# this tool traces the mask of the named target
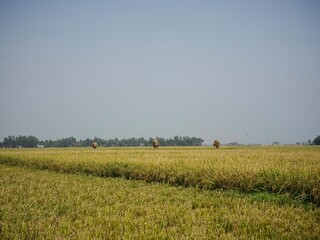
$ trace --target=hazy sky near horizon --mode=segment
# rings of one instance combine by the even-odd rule
[[[218,138],[224,143],[235,141],[242,143],[271,143],[276,140],[285,143],[313,140],[320,132],[320,2],[310,0],[302,1],[167,1],[61,1],[38,1],[2,0],[0,5],[0,141],[10,135],[32,135],[41,139],[55,139],[73,136],[79,139],[98,137],[105,139],[109,138],[190,136],[201,137],[207,144]]]

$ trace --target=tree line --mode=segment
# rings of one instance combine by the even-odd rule
[[[34,136],[23,136],[19,135],[18,137],[13,136],[9,136],[4,138],[3,142],[0,142],[0,147],[11,148],[24,148],[47,147],[91,147],[93,142],[95,142],[101,147],[122,147],[145,146],[152,146],[152,142],[153,138],[146,139],[142,137],[137,138],[133,137],[128,139],[121,139],[116,138],[107,140],[96,137],[92,139],[88,138],[81,140],[77,141],[74,137],[63,138],[55,140],[40,140]],[[201,146],[204,141],[203,139],[195,137],[180,136],[176,136],[168,139],[159,137],[157,138],[159,142],[160,146]]]
[[[153,138],[146,139],[142,137],[137,138],[133,137],[128,139],[121,139],[115,138],[106,140],[96,137],[92,139],[88,138],[81,140],[77,141],[74,137],[63,138],[55,140],[44,140],[40,141],[37,137],[33,136],[23,136],[19,135],[18,137],[13,136],[9,136],[4,138],[3,142],[0,142],[0,148],[20,148],[51,147],[91,147],[93,142],[95,142],[101,147],[118,147],[141,146],[152,146],[152,142]],[[160,146],[201,146],[204,140],[200,138],[183,136],[185,137],[176,136],[175,137],[167,139],[159,137],[157,138],[159,142]],[[311,143],[310,139],[308,145],[320,145],[320,135],[318,135]]]

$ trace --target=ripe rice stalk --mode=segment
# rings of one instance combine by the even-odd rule
[[[71,173],[78,173],[103,177],[117,177],[129,179],[143,180],[149,182],[157,182],[188,187],[195,187],[209,189],[235,189],[245,192],[267,192],[287,194],[319,204],[320,200],[319,186],[320,172],[320,148],[262,148],[221,148],[221,151],[213,152],[208,148],[201,148],[163,148],[159,151],[151,151],[147,148],[134,149],[130,148],[119,149],[115,148],[106,148],[93,151],[88,149],[0,149],[0,164],[25,167],[37,169],[45,169],[58,172]]]

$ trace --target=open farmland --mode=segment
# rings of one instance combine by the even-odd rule
[[[20,239],[40,238],[47,239],[75,238],[116,239],[120,238],[191,239],[221,238],[230,239],[270,238],[275,239],[316,239],[320,234],[320,212],[319,208],[320,196],[320,147],[291,147],[223,148],[216,150],[204,147],[190,148],[161,148],[157,150],[149,148],[99,148],[95,150],[88,148],[44,149],[0,149],[0,178],[1,182],[0,197],[0,236],[9,239],[15,238]]]

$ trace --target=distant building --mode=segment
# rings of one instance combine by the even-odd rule
[[[240,144],[236,142],[230,142],[232,143],[228,143],[227,146],[240,146]]]

